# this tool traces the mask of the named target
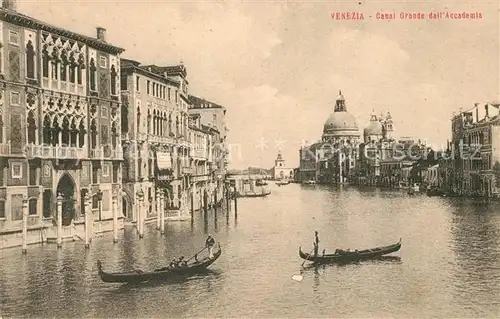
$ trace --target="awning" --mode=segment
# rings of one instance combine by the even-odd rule
[[[171,155],[172,154],[168,153],[157,152],[157,166],[159,170],[171,169],[172,165],[171,160]]]

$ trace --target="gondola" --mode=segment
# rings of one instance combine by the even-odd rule
[[[352,262],[364,260],[375,259],[388,254],[399,251],[401,247],[401,240],[397,243],[392,245],[361,250],[351,251],[338,250],[333,254],[319,254],[316,256],[306,253],[302,252],[299,246],[299,256],[303,259],[310,261],[317,264],[326,263],[339,263]]]
[[[158,281],[181,277],[188,277],[202,272],[219,258],[222,252],[219,244],[217,253],[216,251],[212,259],[207,257],[201,260],[188,263],[187,266],[179,268],[172,268],[166,267],[155,270],[151,272],[144,272],[140,270],[118,273],[108,273],[102,270],[102,265],[101,261],[97,260],[98,274],[103,282],[112,283],[137,283],[151,281]]]
[[[267,191],[269,192],[259,193],[250,193],[238,195],[238,197],[243,198],[247,197],[251,198],[260,197],[265,197],[271,194],[271,191]]]

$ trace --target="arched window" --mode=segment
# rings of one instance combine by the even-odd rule
[[[111,95],[115,95],[117,94],[116,90],[116,86],[117,74],[114,64],[111,68]]]
[[[42,73],[43,77],[48,78],[49,76],[49,58],[47,50],[47,45],[44,45],[44,47],[42,53]]]
[[[116,149],[117,143],[117,135],[116,124],[114,123],[113,122],[111,130],[112,138],[112,145],[113,149]]]
[[[62,129],[62,145],[67,146],[69,146],[70,142],[70,125],[69,121],[67,117],[66,116],[63,120]]]
[[[28,117],[27,123],[28,129],[28,144],[35,144],[36,142],[36,122],[34,118],[34,116],[32,112],[29,112]]]
[[[150,111],[148,110],[147,127],[147,133],[149,134],[153,134],[152,129],[151,130],[152,126],[152,117]]]
[[[45,116],[43,124],[43,144],[46,145],[50,145],[51,143],[52,138],[51,125],[51,121],[49,115]]]
[[[35,52],[31,40],[29,40],[26,46],[26,74],[27,78],[34,79],[35,77]]]
[[[128,109],[125,103],[124,102],[121,106],[121,127],[122,133],[127,133],[128,131]]]
[[[168,131],[170,137],[172,134],[172,119],[171,114],[169,114],[168,121]]]
[[[3,137],[4,134],[3,133],[4,129],[3,116],[4,115],[0,114],[0,143],[3,143],[4,140]]]
[[[138,106],[137,111],[137,132],[140,132],[140,124],[141,124],[140,120],[141,112],[140,114],[140,109]]]
[[[91,127],[90,125],[91,143],[91,149],[95,149],[97,146],[97,129],[96,125],[95,120],[92,120]]]
[[[90,63],[89,72],[90,90],[95,91],[96,91],[96,70],[95,62],[94,58],[91,58]]]
[[[78,147],[83,148],[85,144],[85,136],[87,132],[86,131],[85,127],[83,123],[83,121],[81,121],[78,128],[79,139],[79,143]]]

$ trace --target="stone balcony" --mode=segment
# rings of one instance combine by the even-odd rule
[[[174,138],[165,136],[161,136],[149,134],[148,137],[148,142],[153,143],[165,144],[169,144],[173,145],[175,144],[175,140]]]
[[[90,157],[93,159],[104,160],[108,159],[109,160],[123,160],[123,151],[120,145],[116,145],[118,146],[114,149],[107,147],[102,147],[90,150]]]
[[[144,133],[137,133],[137,140],[140,141],[146,141],[148,138],[148,134]]]
[[[48,158],[57,159],[81,159],[88,158],[88,153],[86,148],[73,147],[69,146],[52,146],[42,145],[28,144],[26,150],[27,148],[27,158],[41,158],[50,159]]]
[[[182,174],[189,175],[190,175],[194,172],[193,171],[192,167],[182,167]]]

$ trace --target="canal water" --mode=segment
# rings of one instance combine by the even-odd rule
[[[55,245],[29,246],[28,256],[22,256],[20,248],[0,251],[0,316],[67,317],[313,317],[500,317],[500,205],[454,199],[408,195],[404,192],[292,184],[281,187],[271,185],[272,194],[266,198],[239,199],[237,220],[232,212],[210,213],[204,222],[201,213],[195,215],[195,222],[168,223],[165,236],[161,236],[152,226],[147,228],[144,240],[138,240],[134,229],[127,230],[121,235],[119,243],[113,244],[111,234],[95,239],[89,252],[85,252],[83,242],[66,243],[59,251]],[[208,232],[220,241],[223,253],[208,273],[182,282],[132,286],[101,283],[97,276],[96,259],[102,260],[105,270],[118,271],[134,268],[149,269],[167,264],[172,257],[193,254],[202,246]],[[402,237],[402,249],[396,254],[401,260],[365,262],[351,265],[310,268],[302,271],[303,282],[292,281],[292,275],[301,273],[301,261],[298,256],[299,244],[308,253],[312,247],[315,229],[319,231],[321,248],[330,252],[337,248],[367,248],[395,243]]]

